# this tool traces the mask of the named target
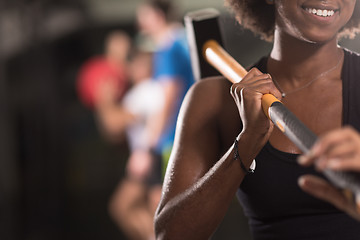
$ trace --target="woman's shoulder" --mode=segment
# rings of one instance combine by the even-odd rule
[[[201,89],[205,88],[208,90],[218,91],[224,88],[228,88],[231,87],[232,83],[222,76],[215,76],[211,77],[208,77],[200,80],[195,83],[194,86]]]
[[[212,77],[210,78],[203,79],[195,83],[191,89],[189,94],[187,111],[186,115],[190,118],[195,119],[198,124],[203,127],[206,126],[218,132],[219,141],[222,146],[228,146],[241,130],[241,122],[238,110],[235,102],[230,92],[232,83],[223,77]]]
[[[184,104],[187,108],[191,110],[196,111],[196,114],[205,114],[206,116],[219,114],[223,109],[226,106],[232,101],[233,102],[230,92],[230,88],[232,84],[225,78],[220,76],[215,77],[211,77],[199,80],[200,81],[195,82],[189,90],[184,100]]]
[[[215,101],[220,103],[222,101],[226,99],[230,96],[230,90],[232,83],[229,81],[224,77],[220,76],[215,76],[217,77],[210,77],[202,79],[198,81],[193,85],[192,90],[199,98],[203,98],[208,100],[206,101]]]

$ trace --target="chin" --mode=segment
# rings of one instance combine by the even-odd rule
[[[311,31],[305,31],[298,33],[296,37],[304,41],[311,43],[322,43],[322,44],[334,41],[334,40],[337,41],[337,32],[333,31],[335,30],[327,31],[316,29],[315,29]]]
[[[333,36],[335,35],[330,36],[326,35],[319,35],[315,36],[313,35],[310,37],[304,37],[303,40],[305,40],[307,42],[317,44],[324,44],[335,41],[337,42],[337,35]]]

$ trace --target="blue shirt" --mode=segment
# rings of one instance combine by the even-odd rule
[[[185,31],[183,29],[174,31],[171,41],[168,42],[156,50],[154,54],[153,69],[153,77],[154,81],[180,81],[182,87],[180,95],[176,104],[176,108],[165,130],[161,136],[159,143],[155,150],[161,153],[172,146],[175,134],[176,122],[179,110],[184,97],[187,91],[194,82],[194,79],[191,66],[189,49],[187,43]]]

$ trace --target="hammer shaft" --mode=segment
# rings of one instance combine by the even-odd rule
[[[198,71],[199,79],[205,77],[218,75],[218,71],[233,83],[239,82],[248,72],[221,47],[222,40],[220,32],[219,25],[217,20],[219,15],[216,10],[210,9],[189,13],[185,18],[185,24],[190,37],[189,43],[192,48],[193,57],[191,62],[198,63],[193,66],[198,66],[200,70]],[[310,130],[274,96],[270,94],[265,94],[262,98],[262,106],[265,114],[303,153],[307,153],[311,148],[317,139],[317,136]],[[331,182],[341,188],[347,188],[353,193],[360,195],[360,173],[332,171],[329,170],[324,172]]]
[[[315,142],[317,138],[315,134],[308,129],[302,122],[297,119],[295,115],[290,112],[277,98],[270,94],[265,94],[262,99],[262,106],[265,114],[299,149],[305,153],[309,151],[311,147]],[[240,82],[247,73],[247,71],[234,59],[214,40],[209,40],[204,45],[203,50],[203,54],[206,60],[229,80],[233,83]]]
[[[317,140],[317,136],[309,129],[290,111],[276,98],[270,94],[264,94],[262,100],[262,108],[267,117],[304,153],[308,152]],[[239,82],[248,72],[235,60],[215,41],[210,40],[204,44],[203,53],[206,60],[229,80],[233,83]],[[343,172],[327,170],[324,173],[332,183],[341,188],[349,189],[352,194],[356,194],[360,196],[360,174],[353,172]]]

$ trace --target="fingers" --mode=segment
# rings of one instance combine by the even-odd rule
[[[272,79],[272,76],[269,74],[268,74],[271,79],[272,80],[274,89],[271,90],[273,91],[269,92],[274,95],[277,99],[281,100],[282,99],[282,95],[280,91],[275,85]]]
[[[235,95],[240,95],[241,90],[247,87],[253,87],[265,82],[265,83],[269,80],[269,76],[266,74],[262,74],[258,69],[254,68],[249,71],[249,72],[242,80],[242,81],[238,83],[234,83],[231,87],[230,91],[233,97],[237,96]]]
[[[269,74],[264,74],[257,69],[253,67],[248,73],[242,80],[241,82],[233,84],[230,90],[232,96],[238,108],[241,119],[243,126],[243,131],[247,131],[260,136],[264,136],[269,137],[273,127],[272,121],[268,119],[264,113],[262,107],[262,99],[264,94],[272,94],[276,96],[281,98],[281,94],[274,84]]]
[[[268,93],[272,94],[279,99],[281,99],[281,93],[276,87],[273,82],[270,74],[264,74],[260,72],[257,68],[252,68],[248,73],[243,79],[241,82],[233,84],[231,88],[231,95],[235,98],[240,98],[235,96],[240,96],[241,92],[247,96],[248,95],[256,95],[260,98],[263,95]]]
[[[360,137],[358,133],[352,127],[346,127],[341,129],[332,131],[329,133],[319,138],[319,139],[310,152],[306,155],[301,156],[298,161],[301,165],[308,166],[314,163],[320,171],[326,168],[334,170],[356,170],[360,171]]]
[[[300,177],[298,183],[301,189],[306,192],[318,198],[328,202],[332,204],[339,209],[346,212],[353,217],[360,220],[360,211],[358,211],[357,207],[352,198],[350,198],[343,192],[337,189],[321,178],[310,175],[305,175]]]
[[[347,207],[348,201],[346,197],[338,190],[323,179],[310,175],[305,175],[301,177],[300,176],[298,183],[301,189],[306,192],[320,199],[327,201],[331,203],[341,210],[345,210]]]
[[[243,82],[243,83],[248,81],[248,80],[257,76],[265,75],[267,74],[262,73],[259,69],[255,68],[252,68],[244,77],[241,82]]]
[[[324,164],[322,167],[324,170],[325,168],[337,171],[360,171],[360,165],[359,161],[360,157],[357,153],[357,155],[349,156],[348,158],[344,158],[340,159],[341,158],[330,159],[326,162]]]

